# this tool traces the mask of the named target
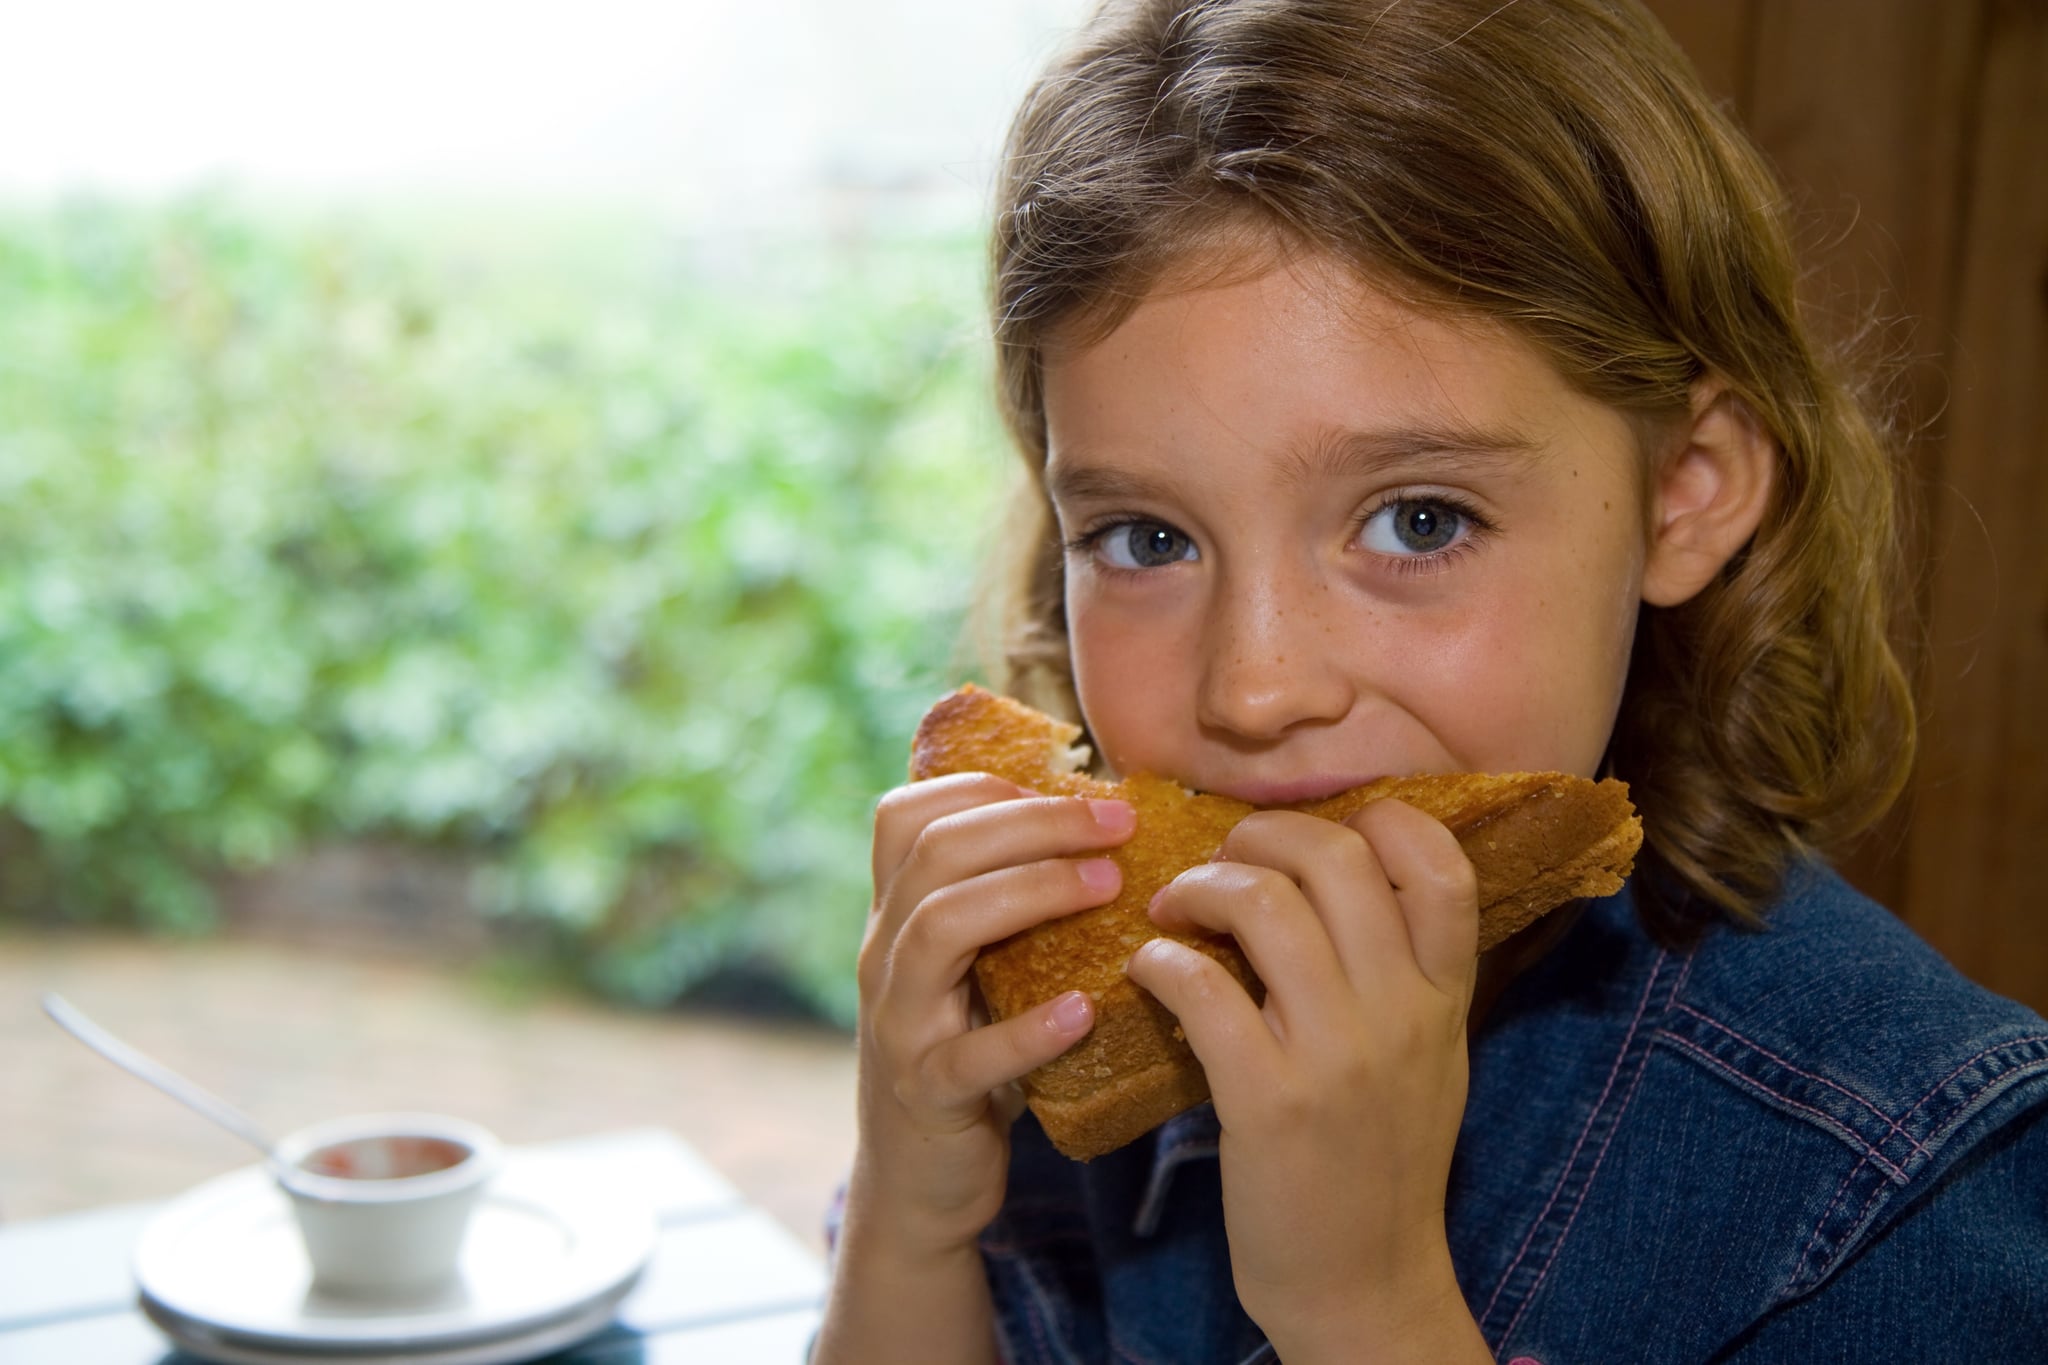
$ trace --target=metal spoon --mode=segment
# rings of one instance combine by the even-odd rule
[[[273,1143],[251,1118],[203,1088],[106,1031],[57,994],[45,992],[40,999],[43,1010],[55,1023],[101,1056],[231,1132],[263,1153],[274,1176],[288,1186],[293,1183],[291,1169],[278,1157]]]

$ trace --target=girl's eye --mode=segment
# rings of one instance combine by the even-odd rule
[[[1090,537],[1093,549],[1110,567],[1126,570],[1150,569],[1197,558],[1193,542],[1185,535],[1169,525],[1146,521],[1132,521],[1110,526]]]
[[[1426,498],[1401,498],[1383,505],[1369,516],[1361,530],[1360,541],[1369,551],[1394,557],[1411,557],[1430,554],[1449,548],[1469,533],[1472,519],[1461,509],[1443,500]]]

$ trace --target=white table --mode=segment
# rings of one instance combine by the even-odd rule
[[[583,1344],[545,1358],[553,1365],[758,1365],[799,1361],[818,1322],[825,1286],[824,1268],[809,1249],[757,1208],[675,1135],[652,1128],[545,1145],[531,1150],[574,1160],[592,1177],[651,1203],[660,1232],[645,1275],[622,1303],[613,1326]],[[0,1227],[0,1365],[197,1365],[197,1358],[178,1350],[139,1312],[128,1260],[137,1236],[160,1206],[143,1203]]]

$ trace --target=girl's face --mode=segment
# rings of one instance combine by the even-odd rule
[[[1080,703],[1106,763],[1119,774],[1146,771],[1262,805],[1315,798],[1382,775],[1453,771],[1559,770],[1594,776],[1610,734],[1625,679],[1645,563],[1643,480],[1635,431],[1619,413],[1570,389],[1533,348],[1505,331],[1419,312],[1388,297],[1329,260],[1310,256],[1220,285],[1155,292],[1100,343],[1048,351],[1043,384],[1050,445],[1046,480],[1066,543],[1066,606]]]

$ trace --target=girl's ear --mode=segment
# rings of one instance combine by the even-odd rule
[[[1706,586],[1749,540],[1761,522],[1775,480],[1779,454],[1776,442],[1749,407],[1721,381],[1709,378],[1694,386],[1691,417],[1675,447],[1669,450],[1654,474],[1642,597],[1650,606],[1671,607],[1689,600]]]

